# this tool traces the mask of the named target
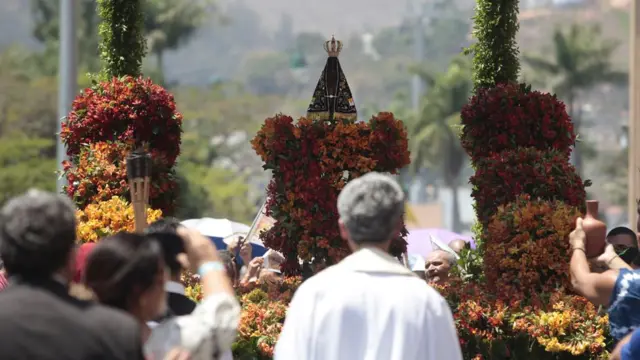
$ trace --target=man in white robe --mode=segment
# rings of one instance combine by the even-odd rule
[[[462,356],[451,312],[445,300],[432,288],[387,253],[391,240],[399,235],[404,208],[404,194],[400,186],[390,177],[376,173],[370,173],[348,183],[338,197],[339,224],[342,237],[348,242],[354,253],[335,266],[330,267],[303,283],[296,293],[290,305],[282,332],[275,349],[274,360],[461,360]]]

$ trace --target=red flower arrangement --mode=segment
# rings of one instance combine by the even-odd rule
[[[162,87],[154,84],[148,79],[126,76],[122,78],[114,78],[110,81],[101,82],[90,88],[85,89],[73,102],[72,109],[62,126],[61,137],[66,146],[68,155],[72,158],[80,153],[84,144],[102,141],[111,141],[130,142],[135,139],[136,145],[147,143],[151,150],[155,150],[157,156],[165,157],[164,162],[169,166],[173,166],[180,151],[180,143],[182,115],[177,112],[173,96]]]
[[[576,138],[573,125],[564,105],[555,95],[533,91],[528,86],[509,83],[498,85],[492,88],[480,89],[462,109],[461,114],[463,128],[461,136],[461,142],[463,147],[475,162],[490,155],[519,147],[533,147],[539,150],[547,150],[552,149],[568,156]]]
[[[499,207],[486,229],[484,272],[489,288],[496,293],[497,298],[505,300],[525,300],[534,303],[543,301],[541,294],[550,293],[559,288],[570,288],[569,269],[569,248],[568,235],[573,230],[576,218],[582,215],[578,209],[559,201],[545,201],[532,198],[528,195],[520,195],[510,204]]]
[[[90,88],[85,89],[75,100],[71,111],[62,126],[61,137],[66,146],[70,161],[64,162],[64,174],[68,182],[65,191],[81,209],[91,203],[107,200],[114,196],[128,197],[129,193],[126,173],[125,158],[130,151],[139,146],[144,146],[153,159],[150,199],[151,207],[161,209],[165,215],[171,215],[175,207],[177,184],[173,167],[180,150],[180,144],[182,115],[176,111],[175,103],[172,95],[164,89],[147,79],[126,76],[101,82]]]
[[[266,246],[282,252],[287,260],[283,265],[283,271],[288,274],[297,274],[300,270],[298,259],[322,265],[336,263],[350,252],[339,234],[336,203],[338,194],[348,181],[371,171],[395,173],[410,162],[406,131],[402,122],[395,119],[392,113],[380,113],[367,123],[346,121],[330,122],[313,121],[302,117],[296,124],[290,116],[280,115],[267,119],[252,142],[253,147],[264,162],[264,168],[273,170],[273,177],[267,189],[268,199],[266,207],[267,214],[276,220],[276,224],[269,230],[261,234],[261,238]],[[406,250],[405,229],[402,237],[393,242],[391,252],[398,256]]]
[[[83,209],[90,204],[108,200],[115,196],[128,199],[130,195],[126,171],[126,157],[133,149],[133,143],[109,142],[98,142],[82,146],[79,154],[75,159],[76,165],[67,160],[63,162],[64,175],[68,182],[64,189],[68,196],[72,198],[79,208]],[[152,185],[150,189],[150,203],[152,208],[161,210],[165,212],[173,209],[175,199],[173,195],[177,186],[173,170],[166,164],[162,163],[164,157],[152,157],[153,161],[152,172]]]
[[[482,158],[477,161],[475,174],[470,178],[470,182],[473,186],[472,195],[475,199],[478,218],[481,223],[486,224],[495,213],[499,206],[507,204],[515,200],[520,194],[527,194],[534,198],[546,200],[558,200],[584,211],[586,195],[583,182],[564,154],[556,151],[541,151],[534,148],[517,148],[492,155],[487,158]]]

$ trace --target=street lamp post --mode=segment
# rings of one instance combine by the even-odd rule
[[[58,171],[62,172],[62,162],[66,157],[66,150],[61,140],[60,134],[62,121],[66,117],[70,110],[77,88],[76,49],[76,0],[60,0],[60,9],[59,36],[60,40],[59,57],[59,81],[58,102],[57,147],[56,151],[57,155]],[[57,181],[57,188],[60,193],[64,185],[64,179],[60,176]]]

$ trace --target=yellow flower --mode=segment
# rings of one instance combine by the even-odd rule
[[[122,231],[133,232],[135,227],[133,208],[126,200],[116,196],[109,200],[89,205],[83,210],[77,211],[76,218],[78,223],[77,230],[77,238],[79,243],[92,242],[96,242],[105,237]],[[151,223],[163,216],[161,210],[147,209],[147,223]]]

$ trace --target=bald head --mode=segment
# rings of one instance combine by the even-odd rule
[[[470,249],[470,244],[467,242],[461,239],[455,239],[457,240],[452,240],[448,245],[452,250],[458,254],[464,249]]]

